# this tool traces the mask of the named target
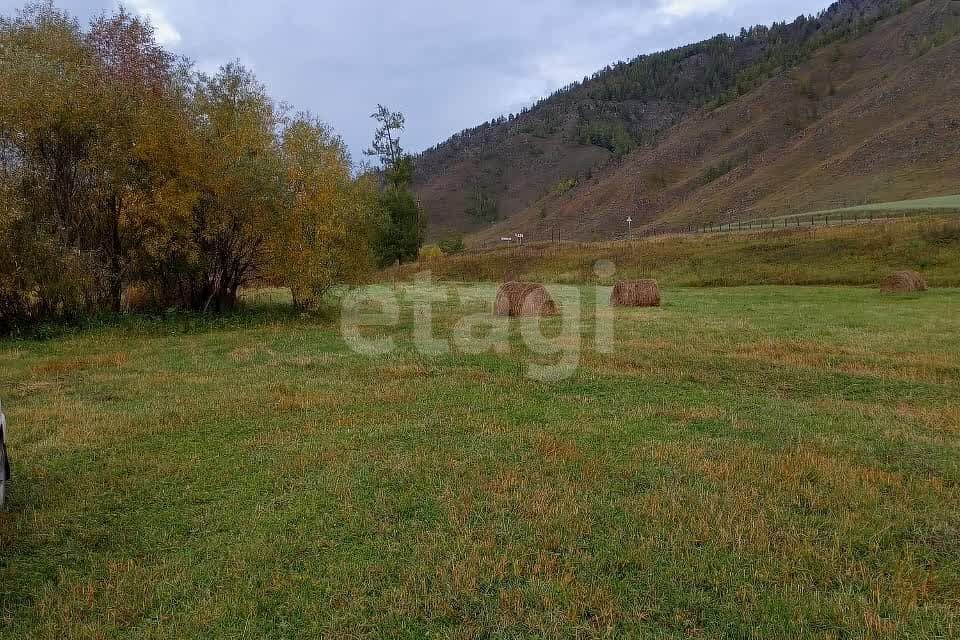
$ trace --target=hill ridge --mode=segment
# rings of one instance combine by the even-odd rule
[[[843,0],[815,16],[742,31],[739,36],[721,36],[604,69],[587,82],[570,85],[528,111],[504,122],[483,125],[419,155],[417,190],[428,211],[434,237],[452,231],[470,232],[479,243],[514,227],[533,234],[564,228],[583,239],[613,233],[609,202],[626,212],[641,209],[646,224],[692,219],[691,212],[676,204],[677,198],[705,200],[709,194],[755,177],[752,167],[767,152],[772,159],[782,153],[810,155],[796,170],[822,174],[813,159],[829,165],[842,150],[824,142],[821,118],[829,112],[862,132],[859,141],[868,149],[876,147],[857,118],[879,105],[878,85],[895,97],[915,86],[918,68],[927,79],[924,57],[941,58],[954,51],[959,3],[945,0],[904,3],[879,0]],[[622,81],[636,71],[637,60],[659,81],[665,69],[686,70],[665,85],[643,85],[656,95],[647,100],[598,100],[617,90],[632,98]],[[723,198],[704,208],[702,220],[750,212],[769,195],[770,188],[753,189],[747,180],[742,197]],[[481,196],[498,204],[500,223],[491,224],[467,213],[472,200]],[[953,80],[932,93],[928,106],[943,105],[958,91]],[[848,192],[824,193],[841,204],[860,204],[862,185]],[[899,136],[906,125],[885,115],[876,122]],[[950,163],[929,181],[930,188],[941,186],[954,167]],[[886,191],[886,199],[927,195],[908,188],[899,193]],[[871,76],[882,65],[892,65],[883,81]],[[551,118],[556,131],[532,131]],[[910,114],[918,123],[929,110],[924,108]],[[668,160],[655,157],[666,148],[674,155]],[[809,135],[821,147],[817,153],[810,149]],[[697,85],[696,77],[722,79]],[[895,36],[878,43],[877,32]],[[697,138],[682,129],[698,127]],[[572,213],[571,202],[583,209]],[[741,118],[730,118],[733,109]]]

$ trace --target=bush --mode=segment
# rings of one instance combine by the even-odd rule
[[[923,238],[930,243],[941,246],[945,246],[955,244],[960,244],[960,222],[946,222],[936,226],[924,229],[923,234]]]
[[[442,239],[438,244],[441,251],[446,255],[450,255],[460,253],[465,250],[465,244],[462,234],[455,234]]]
[[[425,245],[420,249],[419,256],[421,261],[431,261],[439,259],[443,257],[444,253],[438,245],[434,244]]]
[[[711,183],[728,174],[736,167],[736,163],[731,159],[727,158],[712,166],[705,170],[701,177],[702,184],[706,185]]]
[[[562,196],[575,188],[577,184],[577,180],[574,178],[569,178],[560,181],[551,188],[550,194],[554,196]]]
[[[17,328],[43,321],[73,321],[95,312],[104,302],[105,294],[102,284],[107,278],[105,272],[92,255],[68,250],[60,245],[56,237],[34,230],[33,234],[19,233],[14,229],[0,235],[0,301],[0,332],[7,333]]]

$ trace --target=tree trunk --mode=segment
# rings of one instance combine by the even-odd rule
[[[122,205],[120,197],[114,194],[111,199],[111,245],[110,249],[111,267],[111,300],[114,313],[120,313],[122,309],[123,281],[122,266],[122,244],[120,234],[120,214]]]

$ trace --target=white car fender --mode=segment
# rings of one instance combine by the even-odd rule
[[[7,484],[10,479],[10,470],[8,457],[5,443],[7,428],[5,416],[2,410],[2,404],[0,404],[0,509],[5,505]]]

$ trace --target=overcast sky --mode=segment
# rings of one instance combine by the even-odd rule
[[[133,11],[152,19],[159,40],[171,49],[194,60],[199,69],[210,71],[235,58],[254,70],[275,98],[289,103],[299,110],[309,110],[333,126],[344,138],[359,161],[374,129],[369,117],[379,102],[406,113],[408,125],[404,145],[411,151],[420,151],[463,129],[524,106],[615,61],[704,39],[719,32],[738,32],[740,27],[811,14],[827,6],[831,0],[487,0],[483,2],[448,0],[345,0],[341,1],[243,0],[130,0],[124,3]],[[59,0],[56,4],[86,22],[94,14],[117,7],[117,0]],[[3,14],[16,12],[25,2],[0,0]]]

